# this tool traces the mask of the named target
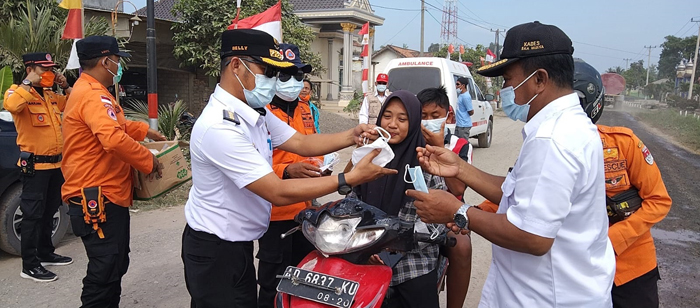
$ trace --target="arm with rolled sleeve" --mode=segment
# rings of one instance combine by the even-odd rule
[[[520,167],[517,171],[517,178],[512,189],[514,201],[507,210],[508,221],[523,231],[545,238],[555,238],[563,222],[571,210],[571,198],[577,179],[583,172],[579,159],[565,149],[558,146],[554,140],[547,138],[535,138],[524,145],[519,159]],[[504,184],[504,197],[507,192],[508,179]]]
[[[628,162],[628,172],[630,184],[639,190],[639,195],[643,201],[641,207],[626,219],[610,226],[608,234],[614,249],[619,256],[640,237],[650,231],[653,226],[664,218],[670,210],[672,202],[662,179],[660,171],[655,162],[651,165],[647,163],[641,149],[635,146],[641,142],[636,136],[633,136],[631,141],[627,143],[625,149],[620,147],[620,151],[625,151],[625,156]]]
[[[367,124],[369,120],[369,112],[368,101],[367,96],[365,96],[362,102],[359,113],[358,118],[359,116],[359,124]]]
[[[91,101],[85,102],[80,113],[86,124],[101,143],[105,151],[113,155],[144,173],[149,175],[153,168],[153,154],[146,148],[136,141],[124,131],[118,122],[110,117],[107,109],[101,101],[98,95],[96,98]]]

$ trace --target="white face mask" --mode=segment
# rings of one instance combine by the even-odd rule
[[[438,133],[442,127],[442,124],[446,122],[447,117],[449,116],[449,111],[446,116],[443,118],[424,120],[420,121],[425,128],[434,133]],[[442,133],[446,134],[446,126]]]
[[[364,146],[357,148],[353,151],[351,158],[353,165],[357,165],[359,161],[372,151],[376,149],[381,149],[381,151],[372,161],[373,164],[383,167],[387,165],[395,156],[388,142],[391,136],[387,131],[380,127],[374,127],[380,133],[380,137],[373,142],[369,144],[365,144]]]

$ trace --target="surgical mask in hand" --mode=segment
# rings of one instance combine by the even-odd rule
[[[247,90],[237,75],[234,75],[238,80],[242,87],[247,104],[252,108],[262,108],[271,102],[275,94],[275,92],[277,77],[269,78],[262,74],[254,74],[242,60],[241,62],[248,71],[255,76],[255,88],[252,90]]]
[[[277,80],[276,85],[276,95],[285,101],[289,102],[293,101],[298,97],[300,93],[303,88],[303,81],[298,81],[294,78],[290,78],[288,81],[284,82]]]
[[[382,92],[386,91],[387,87],[387,85],[382,84],[378,84],[377,87],[376,86],[378,92]]]
[[[527,78],[514,88],[511,86],[504,88],[500,90],[500,94],[502,103],[502,108],[508,117],[515,121],[519,120],[523,122],[527,122],[527,117],[529,112],[530,106],[530,102],[536,98],[538,94],[532,97],[527,103],[523,105],[519,105],[515,103],[515,92],[513,92],[533,76],[536,72],[536,71],[527,77]]]
[[[412,168],[407,164],[405,167],[404,182],[413,184],[415,190],[427,193],[429,192],[425,181],[421,167],[419,166]],[[407,173],[410,177],[412,181],[407,181],[406,177]]]
[[[380,137],[370,144],[366,144],[363,146],[355,149],[352,154],[351,159],[353,166],[357,165],[361,159],[376,149],[380,149],[381,151],[372,161],[373,164],[383,167],[387,165],[393,159],[395,155],[388,142],[391,136],[387,131],[380,127],[374,127],[380,133]]]
[[[338,153],[337,152],[333,152],[324,156],[323,164],[320,168],[322,172],[326,172],[324,171],[329,170],[333,171],[333,167],[340,161],[340,157]]]

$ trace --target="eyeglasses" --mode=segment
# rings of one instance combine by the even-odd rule
[[[259,62],[252,59],[242,58],[238,58],[241,60],[250,63],[256,64],[260,64],[264,66],[264,75],[269,78],[273,78],[278,76],[280,74],[280,70],[264,63]],[[229,59],[224,65],[224,66],[228,66],[232,61],[232,59]],[[248,70],[250,70],[249,67]]]
[[[293,76],[296,81],[302,81],[304,77],[304,73],[303,72],[299,72],[295,74],[291,75],[286,73],[280,72],[278,77],[279,81],[284,82],[288,82],[286,81],[290,80]]]
[[[387,85],[387,83],[385,82],[377,82],[378,85]]]

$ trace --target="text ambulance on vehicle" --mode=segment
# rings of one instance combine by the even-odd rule
[[[442,85],[446,88],[452,110],[457,110],[458,95],[455,84],[458,78],[465,77],[469,80],[469,92],[472,98],[474,113],[471,117],[473,126],[470,131],[470,138],[478,138],[478,146],[484,148],[490,147],[493,127],[493,108],[489,102],[494,99],[493,95],[482,93],[474,81],[469,69],[465,64],[437,57],[417,57],[391,60],[387,65],[384,72],[389,76],[388,90],[393,91],[400,90],[408,90],[415,94],[426,88],[438,87]],[[455,122],[445,124],[454,134]]]

